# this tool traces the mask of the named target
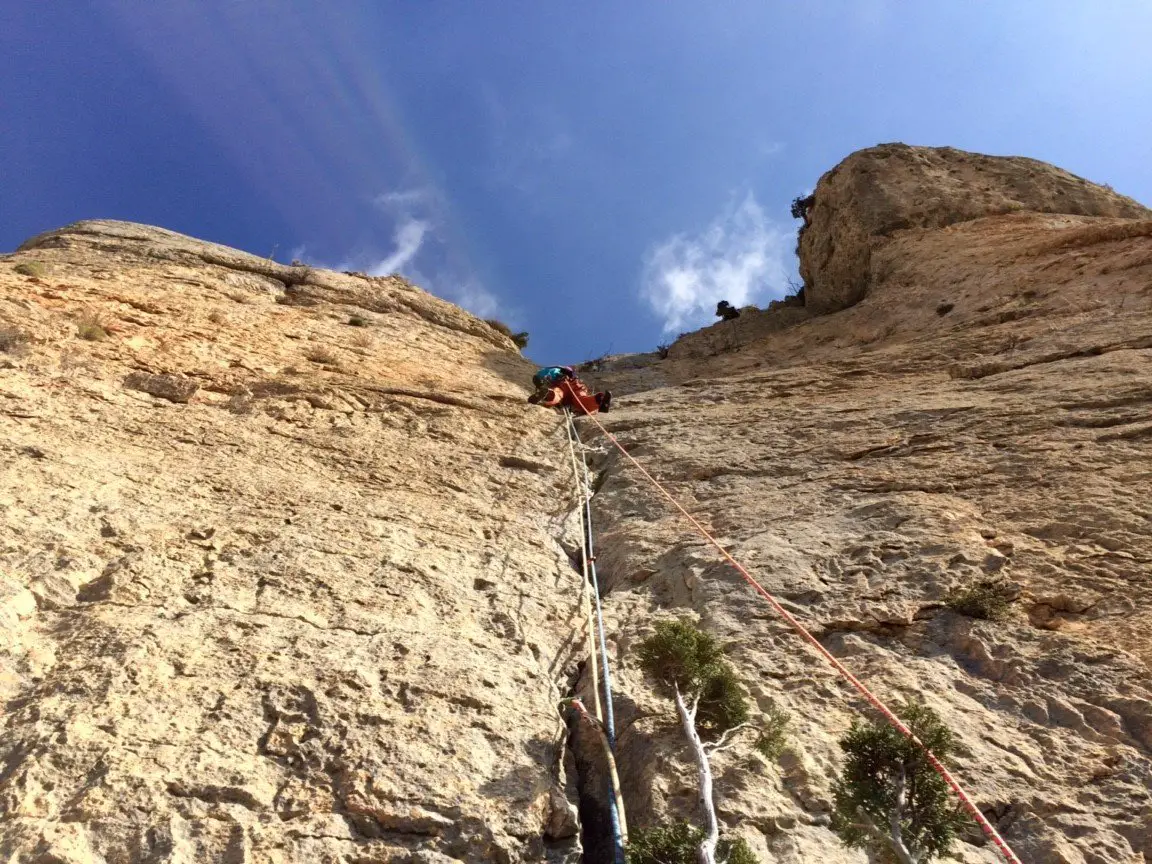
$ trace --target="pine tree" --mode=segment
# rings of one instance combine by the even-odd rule
[[[870,722],[855,721],[840,744],[846,755],[844,771],[833,787],[835,809],[832,826],[846,846],[867,849],[903,864],[922,864],[946,853],[956,833],[967,817],[953,799],[945,781],[932,767],[923,748],[914,743],[885,720]],[[952,734],[933,710],[915,701],[899,713],[902,720],[925,747],[946,765],[956,745]]]

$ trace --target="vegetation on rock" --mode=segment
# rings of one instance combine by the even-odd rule
[[[699,846],[705,838],[705,829],[694,827],[685,820],[668,825],[636,830],[631,833],[627,853],[627,864],[697,864]],[[728,864],[756,864],[756,859],[744,838],[720,839],[717,845],[717,857]]]
[[[85,312],[76,319],[77,336],[87,341],[102,341],[108,337],[107,326],[99,316],[90,312]]]
[[[494,329],[511,339],[516,346],[522,350],[529,344],[529,332],[523,331],[514,333],[508,325],[498,319],[485,319],[485,322]]]
[[[871,722],[856,720],[840,744],[846,755],[845,768],[833,788],[835,810],[831,826],[847,847],[866,849],[880,857],[906,864],[921,864],[947,853],[955,834],[968,817],[959,808],[943,778],[932,768],[924,748],[914,743],[884,719]],[[913,701],[900,712],[901,719],[930,752],[946,765],[955,749],[954,736],[930,707]]]
[[[35,278],[43,278],[46,274],[46,270],[43,264],[36,262],[23,262],[18,264],[14,267],[14,271],[19,274]]]
[[[956,589],[949,594],[945,602],[950,609],[968,617],[994,621],[1000,621],[1007,617],[1013,593],[1000,580],[982,580],[963,588]]]
[[[659,621],[655,633],[638,646],[640,665],[674,699],[683,734],[692,748],[697,767],[699,799],[707,827],[693,828],[687,824],[653,829],[640,836],[652,849],[666,849],[667,857],[630,857],[631,861],[693,860],[671,855],[685,855],[694,848],[695,859],[706,864],[716,861],[718,851],[724,861],[724,851],[713,799],[710,756],[734,743],[731,736],[743,729],[750,728],[748,705],[735,672],[724,658],[722,649],[716,639],[685,620]],[[740,854],[747,858],[727,860],[752,860],[750,851],[740,842]]]

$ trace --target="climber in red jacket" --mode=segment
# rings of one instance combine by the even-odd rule
[[[592,393],[570,367],[548,367],[538,371],[533,378],[533,382],[537,389],[528,399],[530,403],[548,407],[565,407],[580,415],[610,411],[611,392]]]

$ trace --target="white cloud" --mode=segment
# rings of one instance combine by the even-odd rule
[[[484,113],[489,179],[494,185],[511,188],[527,197],[527,205],[533,209],[540,209],[539,196],[554,191],[558,182],[565,178],[577,149],[577,143],[569,119],[551,106],[508,101],[490,84],[482,84],[478,91]]]
[[[491,318],[497,315],[500,307],[497,298],[490,292],[477,280],[473,278],[464,281],[446,290],[444,296],[481,318]]]
[[[398,223],[393,236],[395,248],[388,256],[368,265],[367,274],[374,276],[381,276],[397,273],[410,265],[419,253],[430,227],[429,222],[404,215]]]
[[[645,256],[641,284],[641,296],[661,319],[665,334],[713,322],[716,303],[723,299],[739,307],[783,296],[786,291],[787,268],[785,264],[794,235],[792,229],[769,220],[752,193],[748,192],[742,199],[736,200],[698,235],[677,234],[649,249]]]
[[[372,201],[391,219],[393,227],[391,250],[385,255],[363,251],[348,257],[333,269],[345,271],[361,271],[373,276],[384,276],[399,272],[415,284],[435,295],[456,303],[480,317],[495,317],[501,307],[497,297],[482,284],[465,257],[452,247],[445,227],[450,221],[446,199],[432,186],[392,189],[375,196]]]
[[[412,188],[385,192],[375,197],[374,202],[379,206],[385,209],[407,212],[419,206],[429,206],[434,198],[433,190],[426,188]]]
[[[760,143],[757,149],[757,155],[763,158],[767,158],[778,155],[784,151],[786,146],[784,142],[778,141],[765,141]]]

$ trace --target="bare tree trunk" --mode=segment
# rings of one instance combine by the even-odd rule
[[[699,801],[706,817],[706,835],[697,852],[698,864],[715,864],[715,857],[719,836],[719,827],[713,800],[713,779],[707,752],[695,726],[697,701],[689,708],[685,703],[681,692],[676,687],[675,700],[684,733],[692,746],[697,764]]]
[[[901,764],[896,783],[896,800],[892,811],[889,815],[890,841],[893,852],[901,864],[919,864],[919,856],[914,855],[907,847],[902,836],[901,822],[905,805],[906,783],[906,777],[905,766]]]

